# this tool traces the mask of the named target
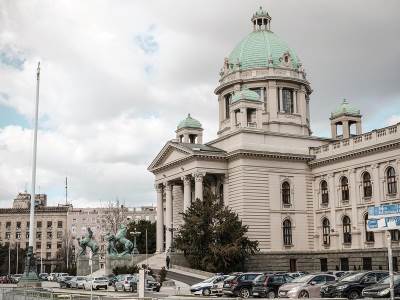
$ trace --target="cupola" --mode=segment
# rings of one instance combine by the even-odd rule
[[[179,141],[180,142],[185,143],[198,144],[202,144],[202,135],[203,129],[201,123],[197,120],[193,118],[192,118],[190,114],[188,114],[188,116],[178,124],[176,132],[176,137]]]
[[[254,31],[259,30],[270,30],[271,17],[269,15],[267,11],[263,10],[263,9],[260,5],[260,7],[253,15],[251,19],[253,26]]]
[[[260,98],[260,95],[256,92],[247,88],[245,85],[242,89],[233,93],[230,108],[230,112],[231,128],[262,128],[262,119],[261,117],[262,113],[263,103]]]
[[[352,134],[352,125],[355,125],[355,134],[358,135],[362,133],[362,125],[361,127],[362,116],[359,109],[354,107],[344,98],[342,102],[339,106],[335,111],[331,113],[331,117],[330,118],[331,122],[331,126],[332,138],[349,138]],[[339,127],[343,128],[342,129],[342,133],[338,132]]]

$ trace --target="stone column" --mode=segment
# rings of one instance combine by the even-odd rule
[[[356,124],[356,134],[358,135],[362,134],[362,130],[361,121],[357,121]]]
[[[184,197],[183,208],[183,212],[187,212],[185,211],[190,207],[191,203],[191,177],[189,176],[184,176],[182,177],[183,185],[183,191]]]
[[[358,213],[357,204],[359,199],[358,198],[359,196],[357,192],[356,180],[357,170],[355,169],[351,169],[349,173],[350,181],[349,179],[350,185],[350,199],[352,214],[351,220],[352,228],[352,233],[354,238],[352,243],[352,247],[360,247],[360,242],[358,238],[356,237],[361,233],[360,230],[358,222]]]
[[[350,137],[350,131],[349,122],[346,120],[342,122],[343,125],[342,126],[343,138],[346,139]]]
[[[196,172],[198,173],[194,173],[193,176],[195,179],[195,199],[198,199],[203,200],[203,178],[205,174],[201,172]]]
[[[159,253],[163,252],[164,242],[163,244],[164,234],[164,222],[163,217],[164,213],[163,204],[162,185],[158,184],[155,185],[155,186],[157,194],[157,222],[156,227],[157,225],[156,246],[156,251]]]
[[[298,113],[297,104],[297,90],[294,90],[293,93],[293,105],[294,111],[292,112],[296,114]]]
[[[379,203],[381,198],[382,199],[383,199],[381,193],[380,185],[379,168],[379,164],[374,164],[373,167],[373,172],[372,176],[373,180],[373,196],[374,202],[377,206]]]
[[[332,122],[331,123],[331,137],[335,139],[337,138],[337,124]]]
[[[279,89],[279,110],[280,112],[284,112],[283,103],[282,87],[277,88]]]
[[[168,181],[165,185],[166,195],[166,215],[165,222],[167,231],[166,234],[166,250],[167,252],[170,248],[172,243],[171,234],[171,230],[170,232],[172,221],[173,223],[173,217],[172,196],[172,190],[173,186]]]
[[[331,214],[331,217],[330,221],[331,225],[332,228],[336,229],[336,191],[335,180],[335,176],[334,174],[330,174],[328,175],[329,193],[329,202]]]
[[[224,205],[228,205],[229,193],[229,179],[228,175],[226,175],[222,178],[223,188],[223,192],[224,198],[223,196]]]

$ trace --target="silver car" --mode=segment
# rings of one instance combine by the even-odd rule
[[[337,279],[335,276],[328,274],[323,273],[317,274],[304,275],[296,278],[292,281],[288,283],[284,284],[279,288],[278,293],[279,298],[320,298],[320,290],[321,286],[329,282],[333,282]]]
[[[84,288],[84,284],[86,281],[87,280],[86,277],[81,276],[77,276],[70,280],[70,287],[73,288],[82,289]]]
[[[133,292],[135,289],[135,283],[137,283],[137,276],[133,275],[125,275],[121,277],[120,280],[115,283],[115,291],[129,291]]]

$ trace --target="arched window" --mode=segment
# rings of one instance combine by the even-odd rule
[[[323,241],[323,245],[327,245],[326,246],[330,245],[330,223],[328,219],[326,218],[324,218],[322,224],[322,231]]]
[[[281,191],[282,193],[282,201],[284,205],[290,205],[291,201],[290,200],[290,186],[289,182],[286,181],[282,183]]]
[[[364,197],[372,197],[372,192],[371,177],[369,172],[364,172],[363,177],[363,191]]]
[[[283,241],[284,245],[292,245],[292,225],[290,220],[289,219],[285,219],[283,223]]]
[[[282,102],[283,108],[282,106],[282,111],[286,113],[291,114],[294,112],[293,91],[293,90],[287,88],[283,88],[282,91]]]
[[[329,203],[329,199],[328,186],[326,181],[324,180],[323,180],[320,185],[321,191],[321,200],[323,205],[327,205]]]
[[[341,182],[342,201],[349,201],[349,190],[348,181],[347,177],[342,177]]]
[[[225,114],[225,119],[229,119],[230,117],[230,106],[231,98],[231,94],[228,94],[224,96]]]
[[[343,219],[343,242],[349,244],[351,243],[351,222],[349,217],[348,216],[344,216]]]
[[[365,230],[365,236],[366,242],[374,242],[374,232],[368,231],[367,230],[368,214],[365,214],[364,220]]]
[[[395,171],[393,167],[389,167],[387,170],[386,174],[387,184],[388,194],[392,195],[397,193],[397,187],[396,176]]]

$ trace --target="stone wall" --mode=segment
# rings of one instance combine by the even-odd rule
[[[363,258],[371,258],[372,262],[372,269],[377,270],[388,270],[387,257],[387,249],[381,248],[382,249],[360,250],[334,251],[318,252],[311,252],[265,253],[261,253],[251,257],[246,261],[245,265],[246,271],[295,271],[290,269],[290,261],[291,259],[296,261],[296,270],[300,271],[315,272],[321,271],[321,259],[327,258],[328,270],[332,270],[341,269],[340,262],[340,258],[348,258],[349,270],[363,270]],[[171,263],[183,267],[190,267],[183,254],[179,253],[173,253],[171,256]],[[395,270],[400,264],[400,249],[393,249],[393,256],[397,262],[397,266],[393,265]]]

